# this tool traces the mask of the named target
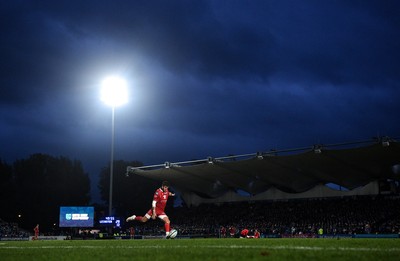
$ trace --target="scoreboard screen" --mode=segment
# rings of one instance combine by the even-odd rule
[[[59,223],[59,227],[93,227],[94,221],[94,207],[80,206],[61,206],[60,209]]]

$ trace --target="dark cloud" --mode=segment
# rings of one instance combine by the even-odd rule
[[[130,84],[130,103],[116,110],[116,159],[140,160],[147,164],[186,160],[203,157],[247,153],[255,151],[303,146],[321,142],[330,143],[369,138],[378,135],[397,136],[400,131],[398,118],[400,90],[400,36],[399,1],[294,1],[173,1],[3,1],[0,5],[0,56],[0,119],[1,147],[0,158],[10,161],[37,152],[68,156],[82,160],[94,177],[99,168],[107,164],[109,155],[111,110],[99,101],[100,81],[108,74],[121,74]]]

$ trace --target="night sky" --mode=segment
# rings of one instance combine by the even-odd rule
[[[142,161],[146,165],[206,158],[309,146],[319,143],[328,144],[369,139],[379,136],[400,137],[400,1],[378,0],[374,1],[362,0],[292,0],[140,1],[52,1],[0,1],[0,75],[0,158],[11,165],[15,160],[26,158],[35,153],[40,153],[80,160],[92,179],[95,188],[100,169],[109,164],[111,147],[111,108],[100,101],[100,86],[103,79],[110,75],[118,75],[127,81],[129,88],[129,103],[115,109],[115,159]]]

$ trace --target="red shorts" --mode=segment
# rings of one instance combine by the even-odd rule
[[[166,214],[164,211],[165,210],[157,209],[156,207],[156,216],[161,219],[163,219],[168,216]],[[151,208],[146,214],[146,216],[145,214],[146,218],[150,219],[152,217],[153,211]]]

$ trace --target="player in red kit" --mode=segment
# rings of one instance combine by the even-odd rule
[[[248,238],[249,230],[245,228],[246,229],[243,229],[240,233],[240,238]]]
[[[147,222],[151,217],[153,220],[157,217],[161,219],[164,223],[164,226],[166,234],[166,238],[169,238],[170,226],[170,222],[169,218],[164,211],[168,200],[168,196],[175,196],[174,193],[169,192],[168,187],[169,189],[169,184],[167,181],[163,181],[162,186],[155,191],[153,198],[152,204],[152,208],[143,216],[139,216],[133,215],[127,218],[126,221],[127,222],[135,220],[142,222]]]
[[[132,239],[134,239],[135,230],[134,227],[130,227],[129,230],[131,240]]]
[[[34,240],[38,240],[39,232],[39,224],[38,224],[34,227],[33,231],[34,229]]]

